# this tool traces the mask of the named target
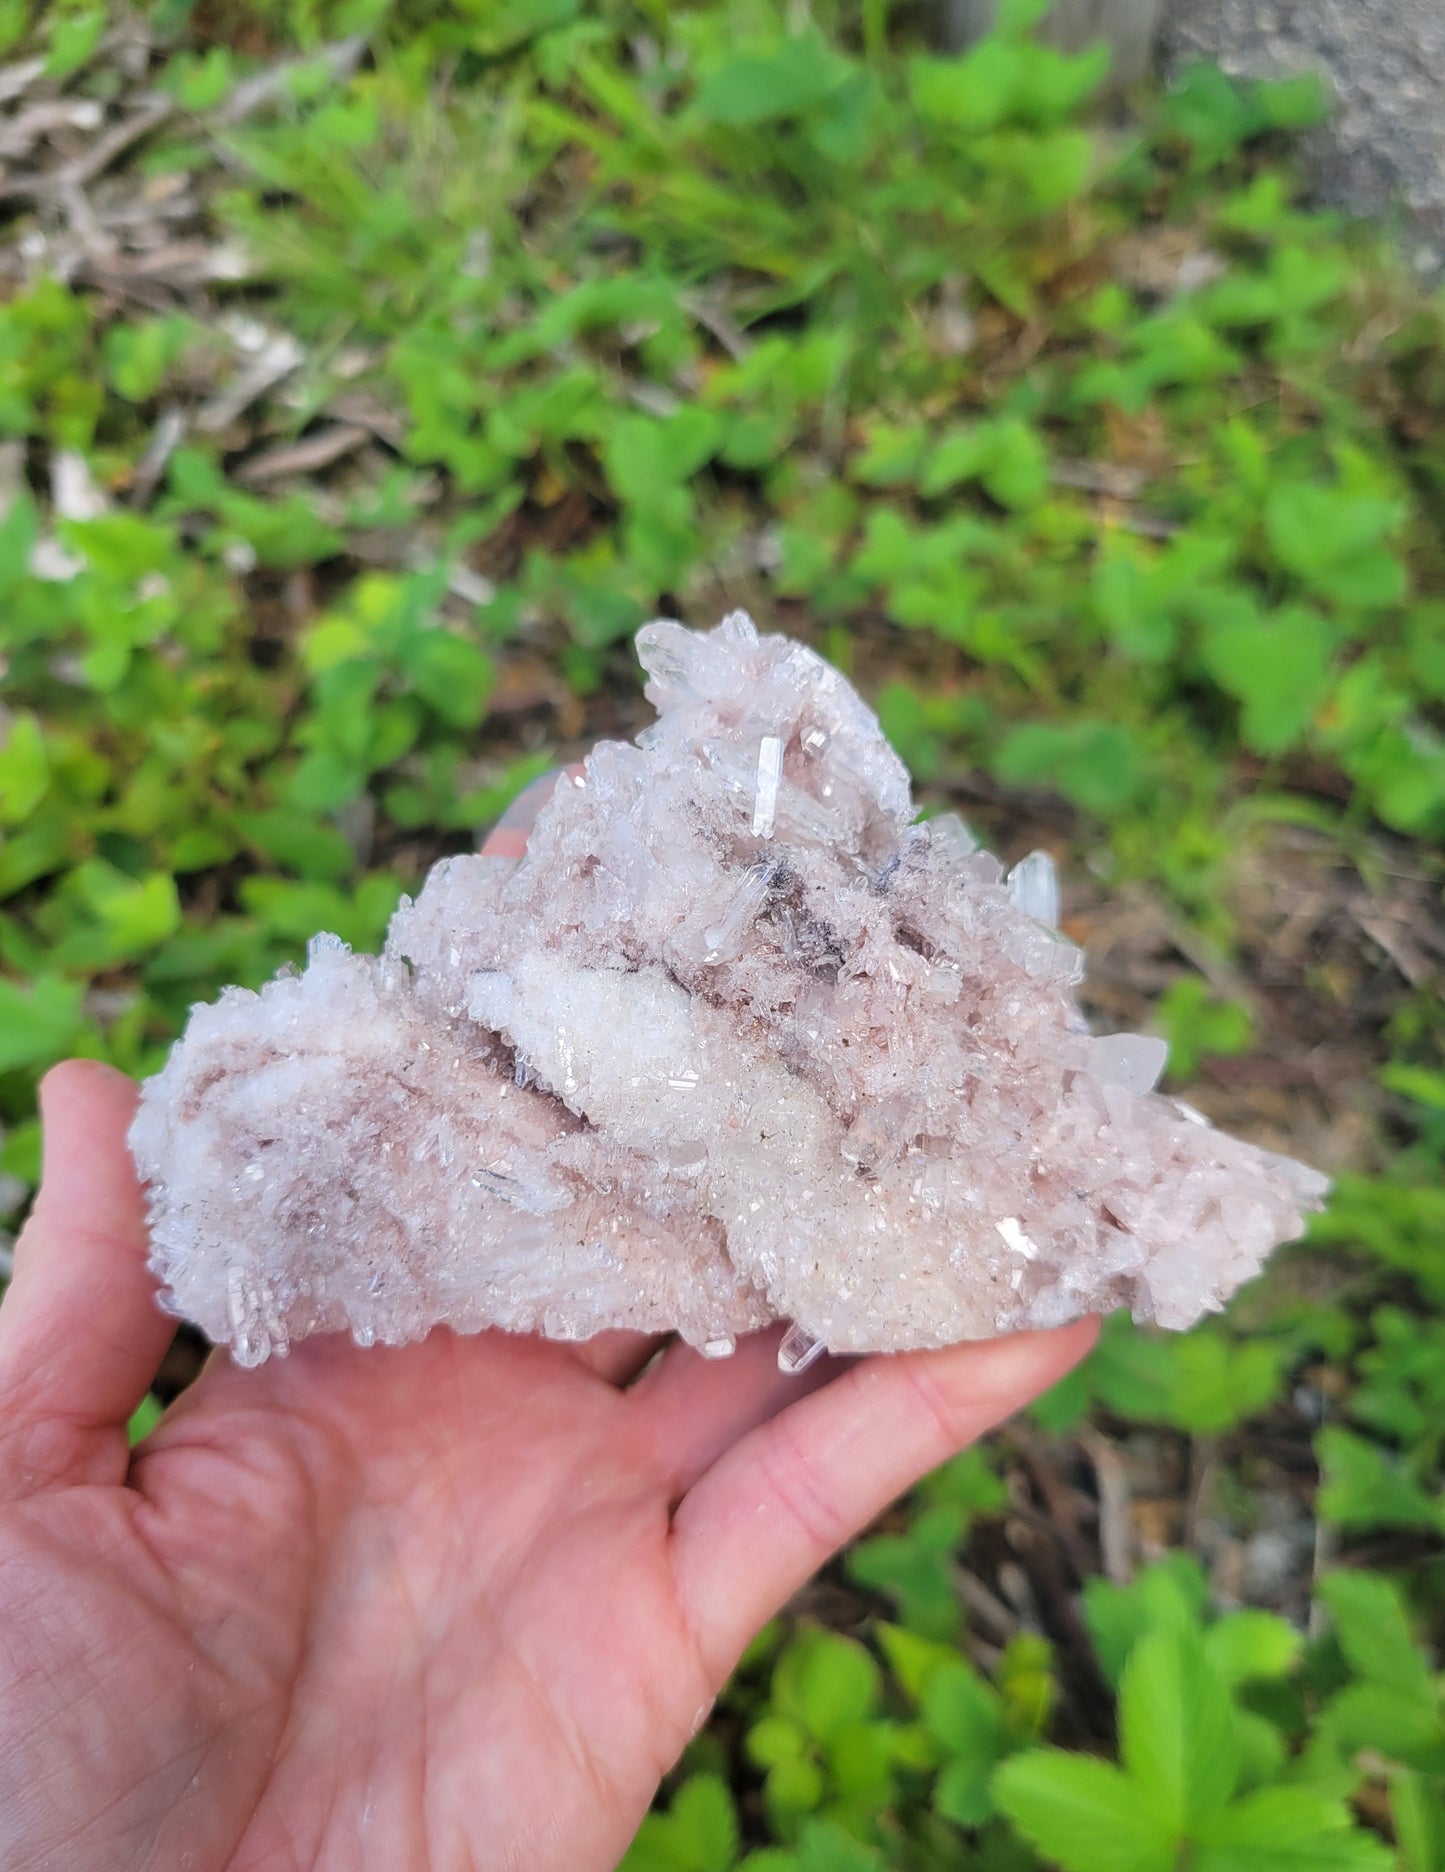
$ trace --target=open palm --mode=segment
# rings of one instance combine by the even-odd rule
[[[1058,1378],[1089,1344],[1090,1327],[780,1376],[770,1333],[722,1363],[621,1333],[576,1348],[495,1333],[368,1351],[326,1338],[252,1373],[219,1356],[136,1452],[128,1450],[125,1422],[152,1380],[171,1329],[152,1301],[142,1204],[124,1145],[134,1088],[110,1069],[83,1061],[56,1069],[44,1086],[45,1177],[0,1316],[0,1830],[8,1872],[415,1868],[584,1872],[611,1867],[753,1631],[825,1558],[916,1478]]]

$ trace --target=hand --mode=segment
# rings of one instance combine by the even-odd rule
[[[219,1355],[134,1454],[125,1427],[155,1373],[171,1329],[152,1299],[141,1197],[123,1144],[134,1088],[110,1068],[80,1061],[54,1070],[44,1085],[45,1179],[0,1316],[0,1826],[9,1872],[245,1872],[298,1867],[573,1872],[611,1867],[753,1631],[832,1553],[918,1477],[1058,1379],[1091,1344],[1092,1326],[780,1376],[774,1330],[720,1363],[623,1333],[573,1347],[494,1333],[363,1352],[339,1337],[311,1341],[253,1373]]]
[[[335,1867],[340,1872],[603,1872],[621,1857],[660,1780],[699,1725],[751,1634],[836,1550],[915,1480],[1057,1380],[1092,1343],[1093,1324],[931,1353],[821,1363],[799,1379],[778,1374],[776,1330],[743,1342],[733,1360],[710,1363],[682,1345],[614,1332],[577,1347],[494,1333],[362,1351],[343,1338],[319,1338],[253,1372],[219,1354],[134,1453],[125,1426],[153,1379],[172,1329],[154,1304],[142,1200],[124,1142],[135,1090],[109,1067],[76,1061],[51,1072],[42,1089],[45,1176],[0,1315],[0,1829],[6,1872],[272,1872]]]

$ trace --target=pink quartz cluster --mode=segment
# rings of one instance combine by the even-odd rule
[[[150,1190],[154,1266],[166,1305],[254,1364],[307,1333],[347,1330],[363,1345],[494,1326],[578,1340],[615,1326],[676,1333],[714,1354],[774,1318],[794,1321],[786,1358],[936,1346],[1129,1306],[1137,1318],[1183,1328],[1223,1302],[1324,1197],[1323,1176],[1228,1136],[1155,1087],[1164,1044],[1136,1035],[1091,1036],[1075,1002],[1081,953],[1059,934],[1052,864],[1038,853],[1007,874],[953,816],[915,824],[906,771],[851,686],[812,651],[734,614],[708,634],[657,621],[637,638],[658,720],[633,744],[601,743],[542,811],[524,858],[446,859],[396,915],[379,959],[318,936],[305,971],[196,1009],[165,1070],[147,1084],[130,1143]]]

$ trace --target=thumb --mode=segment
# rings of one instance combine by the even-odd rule
[[[154,1283],[146,1269],[147,1232],[144,1202],[125,1141],[135,1104],[135,1087],[126,1076],[96,1061],[71,1061],[52,1070],[40,1087],[44,1142],[41,1190],[16,1248],[16,1275],[0,1310],[0,1490],[27,1492],[36,1487],[79,1481],[123,1481],[128,1463],[126,1423],[148,1388],[175,1328],[156,1306]]]

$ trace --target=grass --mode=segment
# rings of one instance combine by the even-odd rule
[[[852,1867],[1445,1869],[1441,1546],[1445,1099],[1438,984],[1445,785],[1445,321],[1380,240],[1303,204],[1294,141],[1320,107],[1307,85],[1238,90],[1204,69],[1125,119],[1093,101],[1103,69],[1006,31],[963,60],[938,57],[910,8],[746,5],[194,6],[165,0],[122,26],[98,8],[0,9],[0,42],[46,61],[30,92],[87,107],[15,163],[8,296],[0,310],[0,1171],[18,1217],[36,1176],[35,1079],[70,1051],[152,1071],[194,1000],[269,976],[321,926],[368,947],[435,857],[462,848],[539,769],[643,718],[627,636],[659,610],[705,624],[734,604],[819,644],[875,701],[929,804],[960,805],[1011,857],[1042,843],[1067,863],[1067,927],[1090,948],[1092,1011],[1169,1037],[1175,1082],[1217,1119],[1339,1173],[1338,1197],[1311,1237],[1219,1320],[1176,1340],[1112,1324],[1090,1365],[990,1446],[935,1475],[760,1640],[633,1848],[629,1872],[847,1872]]]

